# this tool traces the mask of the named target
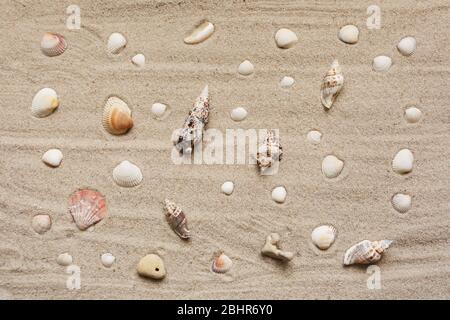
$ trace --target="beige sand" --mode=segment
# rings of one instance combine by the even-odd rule
[[[67,1],[5,1],[0,11],[1,116],[0,157],[0,298],[100,299],[107,298],[163,299],[176,298],[224,299],[229,298],[319,299],[450,298],[449,202],[450,180],[448,161],[450,157],[449,29],[450,9],[448,1],[382,1],[382,29],[369,31],[366,27],[366,8],[380,1],[288,1],[112,1],[107,4],[95,4],[91,1],[73,1],[81,7],[82,30],[69,32],[65,26]],[[286,155],[276,176],[260,177],[252,166],[176,166],[170,161],[170,132],[181,125],[193,101],[208,82],[212,99],[211,128],[279,128]],[[79,232],[69,219],[66,204],[70,192],[83,185],[99,189],[107,197],[109,216],[91,232]],[[341,267],[344,249],[364,238],[396,240],[380,264],[382,290],[368,290],[366,267]],[[100,124],[103,103],[110,93],[124,97],[134,111],[135,126],[129,134],[118,138],[105,133]],[[346,79],[345,87],[330,113],[325,113],[318,101],[320,80],[334,57],[340,60]],[[169,228],[163,218],[162,202],[167,196],[185,207],[193,234],[192,242],[182,242]],[[45,119],[32,118],[29,109],[34,93],[46,85],[56,89],[62,101],[59,110]],[[141,167],[145,177],[141,185],[133,189],[119,188],[110,177],[115,164],[126,158]],[[168,276],[161,283],[139,278],[134,269],[142,255],[158,252],[165,260]],[[298,253],[286,267],[259,254],[269,232],[280,232],[284,248]],[[312,228],[321,223],[333,223],[339,230],[338,240],[327,253],[314,250],[309,240]],[[62,32],[70,47],[61,57],[49,58],[40,53],[39,40],[45,31]],[[181,39],[201,18],[208,18],[216,24],[216,34],[198,46],[186,46]],[[414,172],[404,178],[391,172],[390,161],[399,148],[411,148],[416,158]],[[57,255],[68,251],[81,269],[81,290],[67,290],[65,268],[56,264]],[[345,171],[337,181],[327,182],[321,174],[321,159],[331,152],[345,160]],[[222,249],[234,260],[232,272],[220,276],[209,271],[213,252]],[[300,43],[285,52],[275,46],[273,36],[279,27],[288,27],[297,33]],[[106,38],[114,31],[124,32],[130,43],[117,58],[105,54]],[[399,190],[413,195],[413,208],[403,217],[392,209],[389,198]],[[360,41],[351,47],[336,39],[339,27],[350,22],[360,26]],[[54,223],[51,231],[40,237],[29,226],[35,213],[50,213]],[[395,47],[400,37],[413,34],[418,40],[418,51],[411,57],[400,56]],[[62,149],[64,161],[58,169],[47,168],[40,159],[44,151],[54,147]],[[393,57],[393,67],[385,74],[371,72],[371,60],[380,53]],[[153,102],[169,103],[173,112],[165,121],[152,120],[149,109]],[[416,105],[425,113],[421,123],[407,125],[402,114],[407,105]],[[286,204],[277,204],[269,198],[272,187],[282,184],[289,190]],[[248,79],[237,76],[237,65],[247,58],[255,65],[255,74]],[[235,123],[229,117],[229,111],[236,106],[246,107],[250,114],[245,122]],[[313,127],[324,133],[321,145],[312,147],[304,137]],[[141,71],[130,63],[131,55],[143,51],[149,63]],[[110,270],[100,264],[100,254],[110,251],[118,260]],[[292,90],[282,91],[277,83],[285,74],[297,79]],[[235,193],[228,197],[220,193],[220,185],[228,179],[236,183]]]

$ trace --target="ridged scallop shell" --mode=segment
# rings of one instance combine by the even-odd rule
[[[49,115],[59,106],[59,102],[57,94],[55,90],[50,88],[43,88],[37,92],[32,101],[31,109],[31,113],[34,117],[41,118],[45,117]]]
[[[211,270],[217,273],[225,273],[229,271],[231,269],[232,265],[232,260],[226,255],[222,252],[218,252],[220,253],[215,254],[212,265]]]
[[[69,212],[77,226],[80,230],[84,230],[105,218],[107,214],[106,207],[106,202],[104,197],[97,191],[89,189],[82,189],[74,192],[69,198]]]
[[[170,226],[173,230],[180,238],[185,239],[190,239],[190,231],[187,226],[187,219],[184,213],[181,208],[171,201],[166,199],[165,202],[166,218]]]
[[[132,128],[133,122],[131,115],[131,111],[127,104],[122,100],[118,97],[112,96],[107,101],[104,108],[102,122],[103,126],[108,132],[112,134],[117,135],[125,134],[128,130]]]
[[[345,253],[343,261],[344,265],[361,264],[370,264],[375,263],[380,260],[384,251],[391,245],[393,241],[389,240],[371,241],[367,240],[363,240],[350,248]]]
[[[392,167],[394,171],[395,172],[399,174],[405,174],[411,172],[413,168],[414,157],[411,151],[407,149],[401,149],[395,156],[392,161]]]
[[[325,108],[330,109],[335,100],[339,94],[344,84],[344,77],[342,73],[341,68],[338,62],[338,60],[334,60],[331,65],[330,71],[328,71],[323,79],[321,87],[321,103]]]
[[[184,42],[187,44],[197,44],[202,42],[209,38],[213,33],[215,28],[214,29],[214,25],[210,22],[206,20],[204,20],[197,26],[195,28],[191,33],[190,35],[184,38]]]
[[[114,180],[119,186],[126,187],[132,187],[136,186],[140,184],[143,178],[142,172],[137,166],[130,162],[125,160],[121,162],[118,166],[115,167],[112,174]]]
[[[127,41],[125,37],[120,33],[115,32],[110,35],[108,39],[107,46],[108,52],[112,53],[113,54],[117,54],[121,52],[125,47],[127,43]]]
[[[64,37],[60,34],[47,32],[43,36],[41,42],[41,51],[46,55],[50,57],[52,57],[60,55],[67,49],[67,44]]]
[[[335,227],[330,225],[321,225],[323,226],[316,227],[312,232],[311,237],[312,241],[319,249],[324,250],[328,249],[334,242],[336,238],[337,234],[337,231]]]
[[[391,202],[394,209],[400,213],[405,213],[411,209],[411,196],[407,194],[397,193],[392,197]]]
[[[333,179],[331,178],[336,178],[342,171],[344,166],[344,162],[335,156],[333,155],[328,155],[323,159],[322,166],[322,172],[326,178]]]

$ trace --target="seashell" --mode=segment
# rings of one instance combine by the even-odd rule
[[[363,240],[350,248],[345,253],[343,261],[344,265],[361,264],[371,264],[376,262],[380,260],[384,251],[389,248],[393,241],[389,240],[371,241],[367,240]]]
[[[285,28],[281,28],[276,32],[275,37],[275,41],[278,47],[283,49],[287,49],[292,47],[295,43],[297,43],[298,39],[296,35],[293,31],[290,30]]]
[[[310,143],[315,144],[319,144],[321,140],[322,133],[318,131],[314,130],[310,130],[307,135],[307,139]]]
[[[340,92],[344,84],[344,77],[342,73],[341,68],[338,62],[338,60],[334,60],[331,65],[330,69],[323,78],[321,88],[321,103],[325,108],[330,109]]]
[[[59,100],[56,91],[50,88],[43,88],[37,92],[32,101],[31,112],[34,117],[42,118],[47,116],[51,114],[59,105]]]
[[[43,234],[51,229],[52,222],[50,216],[46,214],[37,214],[39,215],[35,215],[32,219],[31,225],[34,231],[39,234]]]
[[[335,156],[333,155],[328,155],[323,159],[322,166],[322,172],[326,178],[333,179],[331,178],[336,178],[342,171],[344,166],[344,162]]]
[[[48,149],[50,150],[46,151],[42,157],[42,161],[48,165],[52,167],[58,167],[60,164],[63,158],[63,156],[62,152],[58,149]]]
[[[68,266],[72,264],[73,260],[72,256],[70,254],[66,253],[61,253],[57,258],[57,263],[62,266]]]
[[[411,196],[407,194],[397,193],[392,197],[391,202],[394,209],[400,213],[405,213],[411,209],[412,203]]]
[[[97,191],[89,189],[81,189],[74,192],[69,198],[69,211],[75,223],[80,230],[84,230],[92,226],[102,220],[107,215],[106,204],[105,198]]]
[[[132,57],[131,60],[133,64],[139,67],[143,67],[145,65],[146,59],[144,55],[140,53]]]
[[[62,35],[55,33],[46,32],[43,36],[41,42],[41,51],[47,56],[52,57],[60,55],[67,49],[67,44],[64,37]]]
[[[406,56],[412,55],[415,52],[417,43],[415,38],[410,36],[409,36],[402,38],[399,42],[397,46],[398,51],[403,55]]]
[[[228,182],[224,182],[221,187],[222,192],[227,195],[231,195],[233,193],[234,187],[234,183],[231,181],[226,181]]]
[[[143,176],[141,170],[135,165],[130,162],[125,160],[121,162],[118,166],[115,167],[112,174],[114,180],[119,186],[126,187],[133,187],[138,185],[142,182]]]
[[[411,172],[413,168],[414,157],[411,151],[407,149],[401,149],[395,156],[392,162],[392,167],[395,173],[404,174]]]
[[[261,174],[267,174],[273,173],[270,168],[277,168],[274,164],[278,164],[282,159],[283,153],[283,149],[281,145],[280,140],[276,131],[274,130],[267,130],[265,138],[263,142],[259,147],[256,156],[256,162]]]
[[[115,261],[116,258],[110,253],[105,253],[101,255],[101,261],[104,266],[108,268],[112,266]]]
[[[160,103],[154,103],[151,108],[151,112],[158,118],[159,118],[163,117],[165,113],[168,109],[167,105]]]
[[[261,254],[272,258],[284,261],[289,261],[293,259],[294,255],[294,253],[286,251],[282,251],[279,247],[280,238],[279,234],[275,233],[272,233],[267,236],[265,244],[261,251]]]
[[[319,249],[324,250],[328,249],[333,244],[335,240],[337,235],[337,231],[335,227],[330,225],[321,225],[323,226],[316,227],[312,232],[311,237],[312,241]]]
[[[381,72],[386,71],[390,68],[392,64],[392,60],[390,57],[381,55],[381,56],[374,57],[372,66],[374,71]]]
[[[185,239],[190,239],[190,231],[187,225],[187,219],[184,213],[181,208],[174,203],[166,199],[165,202],[166,218],[169,224],[173,230],[180,238]]]
[[[139,262],[137,267],[137,271],[139,275],[147,278],[151,278],[157,280],[163,279],[166,275],[166,272],[163,260],[159,256],[155,254],[149,254],[142,258]]]
[[[338,37],[342,42],[349,44],[353,44],[357,43],[359,36],[359,29],[354,25],[346,25],[341,28],[339,32]]]
[[[232,260],[226,255],[222,252],[220,252],[215,254],[211,268],[213,272],[220,273],[224,273],[228,272],[231,268],[232,266]]]
[[[248,113],[247,112],[244,108],[240,107],[233,109],[230,114],[231,119],[235,121],[240,121],[244,120],[247,116]]]
[[[190,35],[184,38],[184,43],[189,44],[197,44],[202,42],[209,38],[213,33],[214,31],[214,25],[210,22],[206,20],[204,20],[197,26],[195,28]]]
[[[416,123],[421,120],[422,114],[422,113],[418,108],[414,107],[410,107],[405,110],[405,117],[408,123]]]
[[[272,190],[272,198],[275,202],[279,203],[283,203],[285,201],[287,194],[286,188],[282,186],[278,186]]]
[[[253,73],[254,71],[254,67],[252,63],[250,61],[246,60],[239,65],[238,69],[238,73],[242,75],[247,76]]]
[[[127,43],[127,41],[125,37],[120,33],[115,32],[110,35],[108,39],[107,45],[107,49],[109,53],[116,54],[120,53],[125,47]]]
[[[112,96],[107,101],[104,108],[102,120],[103,127],[110,133],[116,135],[125,134],[133,125],[133,121],[131,115],[131,111],[126,103],[118,97]]]
[[[285,89],[289,88],[293,86],[295,82],[294,78],[293,78],[289,76],[285,76],[281,79],[280,84],[280,86]]]

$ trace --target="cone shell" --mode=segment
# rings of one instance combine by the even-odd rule
[[[361,264],[370,264],[378,262],[381,258],[384,251],[391,245],[393,241],[389,240],[372,241],[364,240],[349,248],[346,252],[344,256],[344,265]]]
[[[407,149],[401,149],[395,156],[392,162],[392,167],[394,171],[395,172],[399,174],[405,174],[411,172],[413,168],[414,157],[411,151]]]
[[[128,130],[132,128],[133,122],[131,115],[131,111],[126,103],[118,97],[112,96],[107,101],[104,108],[103,116],[102,120],[103,126],[108,132],[112,134],[117,135],[125,134]]]
[[[108,52],[112,53],[113,54],[117,54],[121,52],[125,47],[127,43],[127,41],[125,37],[120,33],[115,32],[110,35],[108,39],[107,48]]]
[[[342,73],[341,68],[337,60],[334,60],[329,71],[327,73],[323,79],[321,87],[321,103],[325,108],[330,109],[335,100],[339,94],[344,84],[344,77]]]
[[[229,271],[231,269],[232,265],[232,260],[226,255],[222,252],[215,254],[212,265],[212,271],[216,272],[217,273],[225,273]]]
[[[334,242],[336,238],[337,234],[337,231],[335,227],[330,225],[323,225],[314,229],[311,235],[312,242],[316,245],[319,249],[324,250],[328,249]]]
[[[180,238],[185,239],[190,239],[190,231],[187,226],[187,219],[184,213],[181,208],[171,201],[166,199],[165,202],[166,218],[169,224],[173,230]]]
[[[202,22],[192,31],[190,35],[184,38],[184,42],[187,44],[197,44],[202,42],[209,38],[213,33],[215,28],[213,24],[206,20]]]
[[[104,197],[97,191],[89,189],[82,189],[73,193],[69,198],[69,212],[77,226],[80,230],[84,230],[105,218],[107,214],[106,207],[106,202]]]
[[[32,101],[31,113],[34,117],[41,118],[45,117],[49,115],[59,106],[59,102],[57,94],[55,90],[50,88],[43,88],[37,92]]]
[[[322,166],[322,172],[326,178],[332,179],[337,177],[342,171],[344,166],[344,162],[335,156],[333,155],[328,155],[323,159]]]
[[[118,166],[115,167],[112,174],[114,180],[119,186],[126,187],[133,187],[138,185],[142,182],[143,176],[141,170],[135,165],[130,162],[125,160],[121,162]]]
[[[42,40],[41,41],[41,51],[46,55],[50,57],[52,57],[60,55],[67,49],[67,44],[64,37],[60,34],[47,32],[43,36]]]

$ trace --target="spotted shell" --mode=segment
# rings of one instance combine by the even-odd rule
[[[97,191],[89,189],[82,189],[74,192],[69,198],[69,211],[75,223],[80,230],[84,230],[105,218],[107,214],[105,198]]]
[[[370,264],[375,263],[380,260],[384,251],[389,248],[393,241],[389,240],[371,241],[367,240],[363,240],[350,248],[345,253],[343,261],[344,265],[361,264]]]
[[[184,213],[181,208],[171,201],[166,199],[165,202],[166,218],[170,226],[173,230],[180,238],[185,239],[190,239],[190,231],[187,226],[187,219]]]
[[[337,60],[334,60],[329,71],[328,71],[323,79],[321,87],[321,103],[325,108],[330,109],[332,105],[336,99],[342,88],[344,84],[344,77],[342,73],[341,68]]]

